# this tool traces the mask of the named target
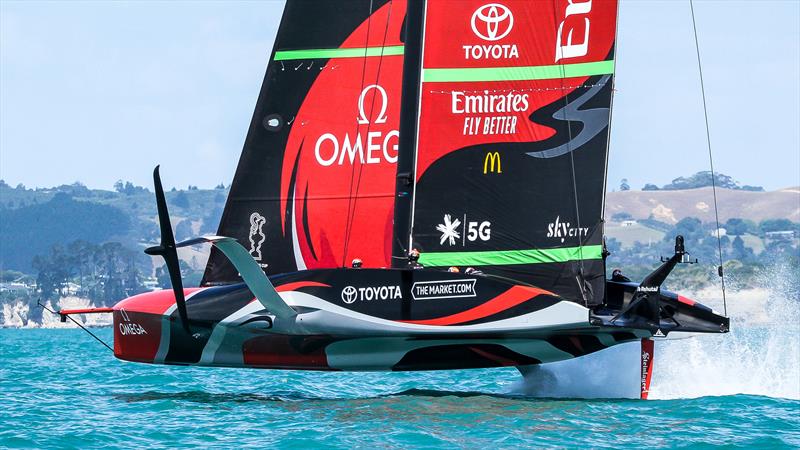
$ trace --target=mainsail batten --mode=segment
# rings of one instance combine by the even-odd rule
[[[394,45],[396,46],[378,47],[344,48],[310,49],[302,50],[290,50],[276,51],[274,60],[279,61],[313,59],[352,58],[395,56],[404,54],[404,45]]]
[[[457,68],[425,69],[423,73],[423,80],[430,83],[441,82],[471,82],[494,81],[525,81],[568,78],[612,74],[614,70],[614,61],[598,61],[596,62],[556,65],[486,68]]]

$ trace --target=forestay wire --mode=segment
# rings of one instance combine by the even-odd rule
[[[40,299],[37,300],[37,305],[50,313],[55,315],[57,314],[68,319],[74,323],[84,331],[107,348],[113,352],[113,348],[79,322],[75,320],[75,319],[68,315],[63,315],[47,307],[46,305],[42,304]]]
[[[707,145],[710,165],[716,227],[716,233],[718,244],[718,253],[719,261],[718,270],[718,275],[721,279],[724,313],[727,317],[727,311],[725,281],[723,267],[722,247],[721,242],[719,218],[717,202],[715,175],[713,160],[706,100],[698,37],[695,17],[693,5],[693,0],[689,0],[692,20],[697,59],[701,90],[705,123],[706,131]]]

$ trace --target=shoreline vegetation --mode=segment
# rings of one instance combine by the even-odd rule
[[[62,307],[107,307],[126,297],[151,290],[170,287],[169,278],[159,259],[146,256],[142,250],[160,239],[153,193],[147,188],[119,180],[114,191],[90,189],[78,183],[50,188],[29,189],[21,185],[12,187],[0,180],[0,305],[0,327],[61,327],[58,317],[42,311],[36,302]],[[800,186],[768,192],[757,186],[741,186],[727,175],[716,174],[720,227],[715,224],[710,172],[701,172],[689,177],[679,177],[663,187],[648,184],[641,190],[632,190],[625,179],[607,194],[604,225],[608,251],[607,269],[620,268],[633,280],[641,279],[658,265],[660,256],[672,255],[675,235],[684,235],[687,250],[701,263],[679,266],[668,279],[665,288],[684,293],[714,291],[721,293],[717,269],[720,249],[729,293],[771,290],[797,300],[800,285]],[[193,185],[184,190],[172,189],[167,195],[177,240],[216,232],[229,190],[221,183],[213,189],[200,189]],[[179,251],[185,286],[199,285],[208,255],[208,249],[185,248]],[[104,314],[89,318],[89,326],[101,326]]]

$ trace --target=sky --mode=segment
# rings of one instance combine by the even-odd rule
[[[150,187],[152,168],[160,163],[166,187],[209,186],[231,182],[256,101],[283,6],[283,1],[184,2],[20,1],[0,0],[0,177],[13,186],[47,187],[79,181],[92,188],[110,189],[120,179]],[[768,190],[800,185],[800,0],[764,1],[742,0],[722,1],[694,0],[706,93],[715,169],[745,184],[764,186]],[[709,169],[702,103],[689,1],[621,0],[619,20],[616,75],[608,180],[610,191],[625,177],[635,190],[650,182],[662,186],[674,178]]]

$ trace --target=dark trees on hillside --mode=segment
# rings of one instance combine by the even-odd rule
[[[130,182],[123,182],[122,180],[118,180],[114,185],[115,190],[120,193],[126,195],[132,195],[140,193],[144,193],[149,192],[147,188],[141,186],[137,186]]]
[[[30,272],[33,255],[45,255],[53,245],[80,240],[92,243],[100,243],[128,232],[131,227],[130,219],[123,211],[111,206],[85,201],[75,201],[69,194],[57,193],[49,202],[25,206],[14,209],[0,209],[2,216],[0,223],[0,240],[3,244],[2,249],[3,268]]]
[[[788,219],[768,219],[763,221],[759,225],[759,231],[763,233],[781,231],[794,231],[799,227]]]
[[[710,187],[713,183],[719,188],[738,190],[759,191],[765,190],[759,186],[740,186],[732,177],[718,172],[714,174],[712,184],[712,175],[710,171],[702,171],[688,177],[679,177],[675,179],[669,184],[663,186],[662,190],[677,190],[692,189],[704,187]]]
[[[194,235],[192,224],[192,220],[186,219],[179,222],[175,230],[175,239],[179,241],[185,240],[193,237]]]
[[[738,218],[730,218],[723,226],[728,234],[732,235],[739,236],[743,235],[748,232],[754,232],[755,225],[750,221],[746,221],[742,219]]]
[[[74,241],[65,248],[59,245],[53,246],[48,254],[35,256],[33,265],[37,272],[37,289],[44,300],[50,300],[67,294],[67,284],[74,281],[79,287],[76,294],[105,304],[109,304],[124,298],[144,291],[141,268],[146,266],[149,262],[146,257],[115,242],[98,245],[83,241]]]
[[[184,209],[189,208],[189,201],[188,197],[184,191],[179,191],[173,200],[173,204],[179,207]]]

